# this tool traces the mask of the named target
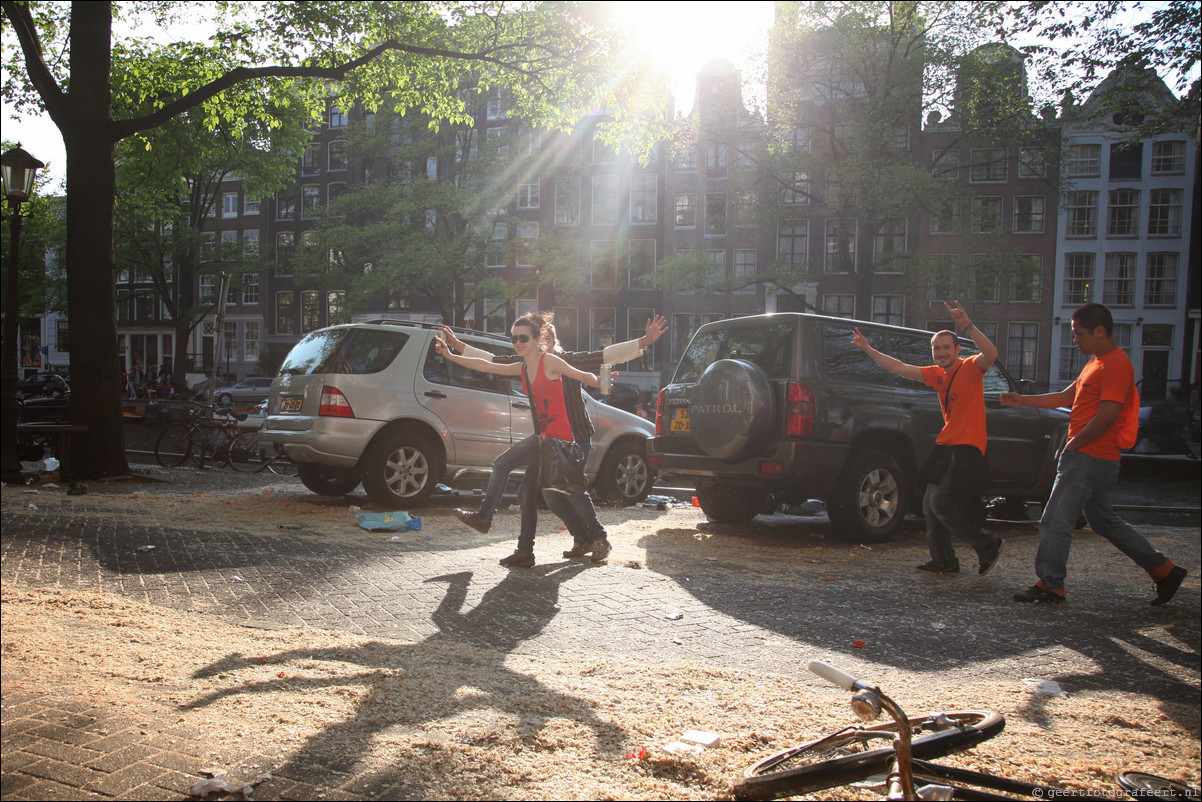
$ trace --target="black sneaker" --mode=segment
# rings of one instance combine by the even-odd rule
[[[471,511],[463,509],[455,509],[454,514],[461,522],[470,527],[483,534],[487,534],[491,526],[491,521],[485,518],[477,511]]]
[[[923,572],[941,575],[957,575],[959,572],[959,565],[948,565],[932,560],[926,563],[916,566],[916,570]]]
[[[1013,600],[1026,603],[1044,603],[1059,604],[1064,602],[1065,598],[1063,594],[1059,594],[1049,591],[1038,585],[1034,585],[1026,591],[1013,594]]]
[[[979,575],[985,576],[993,567],[997,561],[1004,542],[999,536],[996,540],[996,544],[991,550],[979,555]]]
[[[1150,604],[1154,606],[1160,606],[1169,602],[1179,588],[1187,574],[1187,570],[1179,566],[1175,566],[1166,576],[1155,582],[1157,594]]]
[[[527,568],[535,566],[535,559],[532,553],[515,552],[507,557],[503,558],[499,561],[500,565],[511,568]]]

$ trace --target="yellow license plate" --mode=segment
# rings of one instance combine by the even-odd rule
[[[281,412],[300,412],[302,404],[302,399],[298,398],[292,399],[285,399],[281,402],[280,409]]]
[[[679,407],[674,409],[670,424],[670,431],[673,433],[687,433],[691,431],[689,415],[689,411],[687,407]]]

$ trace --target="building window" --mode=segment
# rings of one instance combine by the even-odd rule
[[[329,112],[329,128],[345,128],[348,124],[348,116],[338,106],[331,105]]]
[[[1172,307],[1176,305],[1177,280],[1179,255],[1175,253],[1148,253],[1147,258],[1147,271],[1145,289],[1145,306],[1165,306]]]
[[[1062,380],[1076,379],[1090,357],[1081,352],[1075,345],[1071,323],[1061,323],[1061,337],[1059,351],[1059,374]]]
[[[499,87],[492,90],[486,102],[486,119],[493,120],[504,119],[508,117],[507,104],[504,95],[505,90]]]
[[[337,182],[332,182],[327,185],[327,205],[333,205],[340,197],[346,193],[347,186],[346,182],[339,181]]]
[[[69,352],[69,321],[60,319],[56,321],[56,349],[58,352],[65,353]]]
[[[974,233],[983,234],[997,233],[1001,231],[1002,221],[1002,197],[976,197],[972,199],[972,228]]]
[[[972,285],[972,297],[977,301],[995,303],[999,300],[1000,287],[999,272],[997,262],[979,254],[971,256],[969,260]]]
[[[951,182],[958,180],[960,176],[960,152],[957,148],[941,151],[931,152],[932,168],[932,173],[937,180]]]
[[[1019,196],[1014,198],[1014,211],[1013,232],[1018,233],[1044,233],[1045,200],[1043,196]]]
[[[505,221],[494,222],[491,238],[485,243],[485,256],[486,266],[490,268],[503,268],[507,262],[507,250],[509,235],[508,225]]]
[[[736,249],[733,254],[733,272],[732,276],[738,283],[732,290],[737,293],[749,293],[754,291],[754,283],[756,272],[757,251],[753,249]]]
[[[703,277],[703,284],[708,287],[715,287],[725,280],[727,264],[726,255],[726,251],[721,249],[711,249],[704,252],[710,263],[710,268],[708,274]]]
[[[553,311],[553,320],[561,346],[567,351],[580,350],[580,333],[578,323],[578,307],[555,307]]]
[[[348,149],[348,143],[344,140],[329,142],[328,153],[328,169],[332,171],[343,171],[347,169],[349,164]]]
[[[705,219],[704,234],[708,236],[720,236],[726,233],[727,214],[726,207],[726,193],[705,193]]]
[[[557,178],[555,185],[555,221],[557,225],[578,225],[580,221],[580,178]]]
[[[754,168],[756,164],[755,154],[757,153],[758,146],[755,141],[739,141],[736,145],[735,155],[733,167],[737,170],[750,170]]]
[[[247,362],[254,362],[259,358],[260,350],[260,325],[258,321],[246,321],[244,324],[243,334],[244,340],[244,360]]]
[[[301,186],[301,214],[302,218],[313,218],[317,216],[317,211],[320,205],[320,185],[314,184]]]
[[[438,181],[438,156],[428,156],[425,161],[425,176],[428,181]]]
[[[908,128],[900,128],[894,130],[893,145],[894,148],[900,150],[907,150],[910,146],[910,132]]]
[[[1136,254],[1132,253],[1106,253],[1103,293],[1103,303],[1112,306],[1133,306],[1135,294],[1135,276]]]
[[[243,215],[258,215],[260,212],[260,200],[256,198],[244,197],[243,202]]]
[[[199,288],[198,299],[200,303],[208,304],[214,301],[216,293],[216,278],[214,274],[209,273],[199,275]]]
[[[1080,145],[1071,145],[1068,152],[1067,165],[1067,172],[1070,177],[1100,177],[1101,157],[1101,144],[1082,144]]]
[[[591,273],[590,277],[591,285],[595,287],[618,287],[618,265],[617,251],[612,241],[594,241],[591,245],[591,257],[590,261]]]
[[[235,230],[225,230],[220,232],[221,249],[218,258],[225,260],[233,258],[237,250],[238,232]]]
[[[822,299],[822,305],[823,313],[831,316],[851,318],[854,318],[855,302],[855,294],[835,294],[825,294]]]
[[[872,300],[872,321],[892,325],[904,325],[904,295],[873,295]]]
[[[931,234],[959,234],[961,230],[962,203],[960,198],[948,198],[943,201],[939,209],[930,218],[929,230]]]
[[[243,232],[243,256],[252,259],[257,259],[260,253],[260,231],[257,229],[248,229]]]
[[[222,194],[222,211],[221,215],[223,219],[237,218],[238,214],[238,209],[239,205],[237,192],[227,192]]]
[[[1109,179],[1115,180],[1141,179],[1143,143],[1114,143],[1110,147]]]
[[[882,222],[874,240],[874,257],[873,272],[882,273],[895,272],[903,272],[906,266],[907,250],[907,223],[905,219],[895,219]]]
[[[612,225],[618,223],[618,210],[619,206],[618,189],[618,177],[611,175],[599,175],[592,178],[592,224],[597,225]]]
[[[753,191],[739,191],[734,193],[732,198],[734,221],[736,228],[749,228],[757,225],[757,194]]]
[[[592,160],[594,164],[611,164],[617,162],[617,154],[614,149],[602,141],[594,128],[592,136]]]
[[[529,267],[533,265],[533,258],[539,235],[539,221],[522,221],[517,224],[516,231],[516,264],[520,267]]]
[[[656,260],[656,239],[637,239],[629,241],[628,256],[628,274],[627,285],[634,288],[648,288],[652,286],[649,280],[654,271]]]
[[[724,143],[707,143],[706,148],[706,176],[712,178],[725,178],[728,174],[728,145]]]
[[[1138,235],[1139,191],[1134,189],[1116,189],[1109,192],[1107,236],[1112,237],[1133,237]]]
[[[1159,189],[1150,191],[1148,236],[1180,236],[1181,232],[1182,206],[1182,191],[1178,189]]]
[[[675,153],[674,158],[674,169],[678,172],[695,172],[697,168],[697,164],[696,151],[690,148],[686,148]]]
[[[338,290],[327,292],[327,324],[330,325],[349,322],[349,318],[346,308],[346,292]]]
[[[281,334],[295,334],[295,320],[294,293],[290,291],[276,292],[276,333]]]
[[[1075,307],[1091,301],[1094,264],[1095,256],[1091,253],[1071,253],[1065,255],[1065,267],[1062,305]]]
[[[1181,141],[1155,142],[1152,147],[1151,175],[1175,175],[1184,174],[1185,168],[1185,143]]]
[[[676,228],[694,228],[696,224],[697,208],[696,210],[697,197],[695,193],[677,193],[674,199],[674,224]]]
[[[301,173],[305,176],[312,176],[320,174],[321,159],[322,153],[322,144],[319,142],[312,142],[306,145],[302,156]]]
[[[855,270],[856,221],[846,222],[836,219],[826,220],[825,255],[824,265],[827,270],[851,273]]]
[[[777,246],[777,260],[781,269],[793,272],[805,272],[808,261],[808,220],[803,220],[781,221],[778,227]]]
[[[517,207],[520,209],[539,209],[541,201],[541,188],[540,177],[538,173],[525,177],[518,186]]]
[[[244,274],[241,278],[241,288],[242,286],[241,300],[243,304],[259,304],[259,286],[260,282],[259,273],[254,272]]]
[[[614,343],[615,327],[615,310],[611,308],[592,308],[590,312],[590,343],[589,350],[600,351]]]
[[[1017,178],[1043,178],[1046,174],[1046,151],[1041,148],[1020,148],[1018,157]]]
[[[1039,303],[1042,296],[1043,270],[1042,254],[1026,254],[1012,259],[1009,276],[1008,298],[1011,302],[1024,303]]]
[[[1007,329],[1007,357],[1006,366],[1012,377],[1018,380],[1026,379],[1033,380],[1037,377],[1038,338],[1039,324],[1021,322],[1019,323],[1009,323]]]
[[[295,249],[295,235],[291,232],[279,232],[276,236],[276,252],[277,276],[287,276],[292,274],[292,260]]]
[[[1066,208],[1066,236],[1073,237],[1095,237],[1097,233],[1097,215],[1098,195],[1097,191],[1075,191],[1068,193]]]
[[[657,181],[657,176],[653,174],[636,174],[631,176],[629,217],[632,224],[651,224],[657,221],[658,192]]]
[[[275,201],[276,209],[276,218],[280,220],[287,220],[294,219],[296,214],[296,202],[289,192],[283,191],[276,193]]]
[[[321,293],[317,291],[305,291],[301,293],[302,314],[301,321],[302,325],[301,334],[313,331],[321,327]]]
[[[1007,178],[1007,156],[1005,148],[984,148],[971,150],[970,157],[970,181],[974,183],[991,182],[1005,182]]]

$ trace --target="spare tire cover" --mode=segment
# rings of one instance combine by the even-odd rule
[[[690,428],[699,446],[709,455],[728,461],[745,459],[757,450],[770,432],[774,415],[772,387],[762,370],[755,364],[746,360],[724,359],[713,363],[703,372],[693,390],[690,401]]]

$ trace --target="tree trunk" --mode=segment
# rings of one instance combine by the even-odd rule
[[[68,315],[75,333],[71,345],[71,371],[74,394],[72,421],[89,427],[86,435],[72,438],[72,468],[79,478],[92,479],[129,474],[123,440],[121,370],[117,341],[114,236],[115,171],[111,111],[111,3],[75,1],[71,6],[71,71],[69,117],[62,126],[67,160],[67,229],[65,262],[68,288]]]

